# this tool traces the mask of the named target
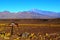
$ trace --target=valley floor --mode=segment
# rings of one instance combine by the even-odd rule
[[[8,26],[10,25],[0,24],[0,40],[60,40],[60,25],[58,24],[19,24],[19,26],[18,27],[14,27],[13,25],[13,29],[12,31],[12,27]]]

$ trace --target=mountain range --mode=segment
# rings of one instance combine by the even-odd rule
[[[14,13],[12,13],[8,11],[0,12],[0,19],[49,19],[60,18],[60,13],[48,11],[44,11],[35,9],[32,9],[32,10],[20,12]]]

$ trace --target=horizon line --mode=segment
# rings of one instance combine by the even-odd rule
[[[0,11],[1,12],[7,12],[14,13],[23,12],[27,12],[32,10],[27,10],[21,11],[16,11],[12,12],[14,11],[5,10],[4,11]],[[45,10],[41,10],[39,11],[44,11],[51,12],[60,13],[60,12],[53,11]],[[35,9],[31,9],[33,10]],[[39,10],[38,8],[37,10]]]

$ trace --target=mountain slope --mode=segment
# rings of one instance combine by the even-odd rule
[[[7,11],[1,12],[0,13],[0,19],[51,19],[56,18],[60,18],[59,14],[60,16],[60,13],[52,12],[48,11],[36,10],[30,10],[28,11],[21,12],[13,13]]]
[[[29,11],[31,12],[40,13],[41,14],[49,16],[53,18],[58,18],[60,14],[59,14],[55,12],[48,11],[44,11],[35,9]]]

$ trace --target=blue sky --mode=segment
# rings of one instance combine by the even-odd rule
[[[25,11],[33,9],[43,10],[47,11],[60,12],[60,0],[0,0],[0,12],[3,11],[18,12],[21,11]]]

